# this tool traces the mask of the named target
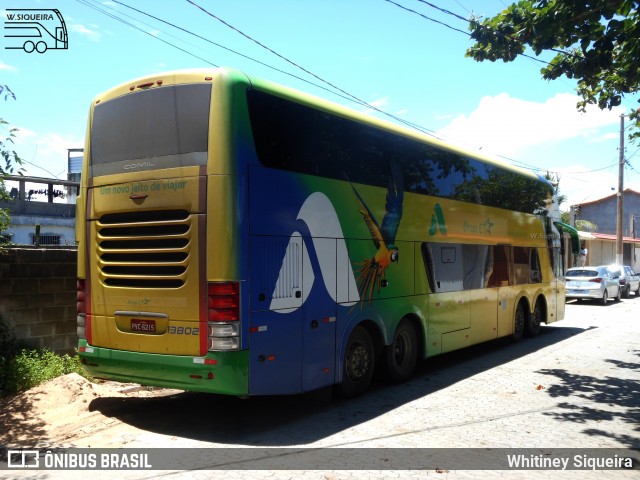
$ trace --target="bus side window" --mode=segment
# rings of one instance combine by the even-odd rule
[[[464,274],[463,283],[464,290],[469,290],[485,288],[487,276],[487,260],[492,257],[491,247],[487,245],[472,245],[466,244],[462,246]]]
[[[498,245],[494,247],[494,262],[492,275],[490,278],[487,287],[496,287],[507,286],[514,283],[510,281],[509,268],[509,262],[510,246]]]
[[[542,276],[541,269],[539,261],[538,253],[538,249],[532,248],[530,252],[530,269],[531,273],[530,282],[533,283],[538,283],[542,282]]]
[[[435,274],[433,264],[433,260],[431,251],[429,243],[423,242],[421,245],[421,250],[425,267],[425,269],[429,286],[430,292],[435,292],[435,282],[434,278]]]
[[[430,287],[433,286],[432,292],[440,293],[460,291],[464,290],[463,281],[464,274],[463,269],[463,263],[462,246],[458,244],[442,244],[432,243],[426,245],[430,254],[431,266],[427,270],[428,277],[431,269]],[[424,256],[424,246],[423,248],[423,258]]]

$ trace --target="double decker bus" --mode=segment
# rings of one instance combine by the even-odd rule
[[[96,377],[166,387],[239,396],[293,394],[334,385],[347,397],[365,392],[378,368],[394,383],[410,378],[419,360],[501,337],[536,336],[541,325],[564,318],[563,247],[557,227],[566,229],[552,213],[553,185],[535,174],[450,146],[431,137],[231,69],[172,71],[134,80],[98,95],[91,106],[77,213],[79,355],[87,370]]]

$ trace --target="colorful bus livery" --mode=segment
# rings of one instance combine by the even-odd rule
[[[55,9],[6,9],[6,20],[4,25],[6,44],[5,49],[21,49],[28,53],[36,52],[43,53],[49,50],[68,49],[68,35],[65,22],[59,10]]]
[[[409,378],[419,360],[499,337],[519,338],[537,334],[541,324],[564,318],[563,253],[551,204],[553,190],[549,182],[530,173],[447,145],[424,135],[367,116],[299,92],[228,69],[170,72],[125,83],[95,98],[90,114],[78,214],[78,327],[80,356],[87,369],[96,377],[240,396],[298,393],[336,384],[347,397],[365,392],[378,368],[394,383]]]

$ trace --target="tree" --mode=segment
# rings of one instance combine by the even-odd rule
[[[0,200],[5,200],[9,199],[4,183],[3,176],[9,174],[14,173],[16,167],[20,167],[23,163],[23,161],[11,146],[14,142],[16,128],[7,127],[8,135],[4,140],[0,139],[0,156],[2,160],[0,160]],[[8,227],[10,219],[8,210],[0,208],[0,233],[4,231]],[[15,94],[5,85],[0,85],[0,96],[4,96],[5,101],[10,98],[15,100]],[[0,125],[4,127],[10,124],[0,117]],[[18,173],[21,173],[19,168]]]
[[[476,42],[465,55],[478,61],[491,60],[511,61],[524,54],[528,46],[537,56],[544,52],[553,52],[556,56],[540,70],[544,79],[553,80],[563,76],[578,81],[578,94],[583,98],[576,107],[583,112],[588,104],[595,104],[601,109],[610,109],[620,105],[623,97],[637,94],[640,88],[640,27],[639,0],[592,0],[588,2],[581,0],[523,0],[510,6],[494,17],[479,21],[474,17],[470,22],[471,38]],[[640,138],[640,109],[634,109],[629,116],[636,126],[630,138]]]

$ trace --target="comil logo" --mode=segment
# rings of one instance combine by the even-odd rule
[[[68,49],[68,34],[64,20],[58,9],[6,9],[5,14],[4,30],[5,50],[23,50],[28,53],[37,52],[42,54],[49,50]]]

